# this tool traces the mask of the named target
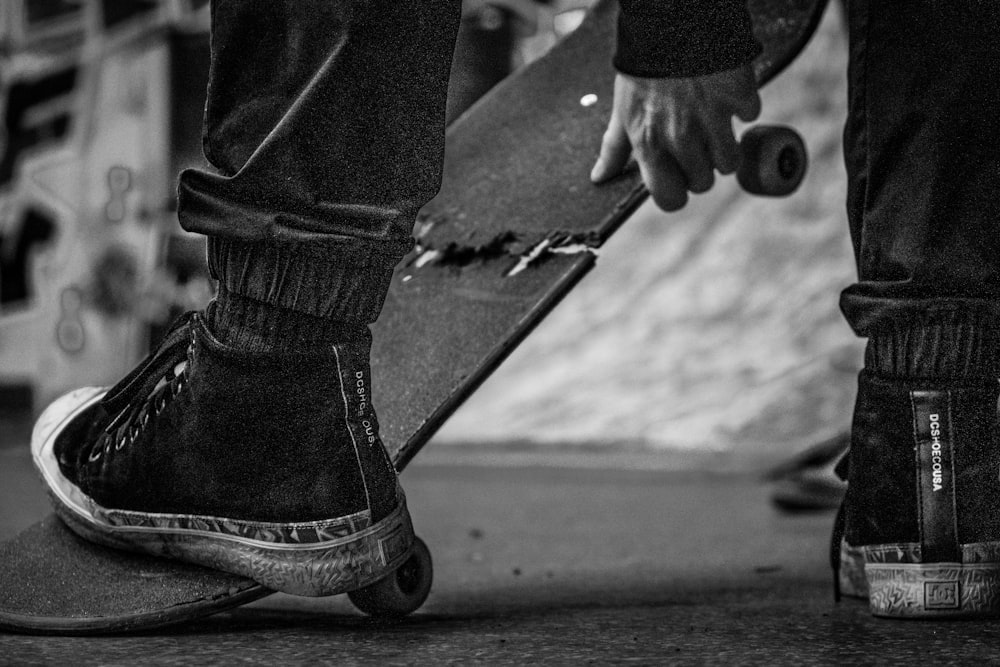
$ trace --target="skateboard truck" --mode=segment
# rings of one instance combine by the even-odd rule
[[[785,126],[769,125],[758,125],[747,130],[742,136],[740,142],[741,162],[737,172],[737,179],[742,188],[752,194],[777,197],[789,195],[797,189],[805,176],[808,160],[808,153],[801,136],[793,129]]]

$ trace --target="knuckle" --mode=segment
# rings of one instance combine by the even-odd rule
[[[638,142],[646,152],[656,153],[663,148],[664,142],[662,130],[656,126],[646,125],[641,128]]]

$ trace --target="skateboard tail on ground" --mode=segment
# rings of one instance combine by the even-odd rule
[[[615,22],[615,2],[600,0],[577,29],[541,59],[504,81],[449,128],[442,193],[422,211],[417,229],[417,249],[398,266],[381,316],[374,328],[373,377],[384,442],[398,470],[402,470],[441,425],[595,264],[595,252],[648,196],[635,170],[601,186],[590,185],[588,174],[610,112],[614,71],[611,65]],[[0,628],[20,632],[88,634],[142,630],[183,621],[237,606],[272,592],[247,579],[164,559],[108,549],[81,540],[52,515],[0,546]],[[826,0],[753,0],[750,4],[757,37],[765,49],[754,65],[759,84],[766,84],[800,52],[818,24]],[[420,567],[430,573],[429,554],[418,546],[413,561],[399,569],[394,586],[405,594],[421,580]],[[783,179],[799,168],[779,142],[764,144],[775,150],[774,172]],[[352,597],[362,610],[377,611],[384,602],[359,593]]]

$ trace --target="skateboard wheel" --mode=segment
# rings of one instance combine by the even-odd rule
[[[348,593],[349,599],[359,610],[370,616],[382,618],[402,617],[411,613],[420,607],[426,599],[431,588],[433,577],[433,567],[429,549],[418,536],[414,542],[413,551],[409,558],[391,574],[373,584]]]
[[[804,142],[796,131],[788,127],[760,125],[747,130],[740,139],[741,163],[737,173],[737,179],[744,190],[753,194],[768,196],[785,196],[796,190],[803,180],[807,168],[808,156]]]

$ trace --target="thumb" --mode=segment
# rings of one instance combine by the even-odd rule
[[[617,114],[613,113],[607,129],[603,136],[600,154],[591,172],[590,176],[592,183],[601,183],[621,173],[626,165],[631,154],[631,145],[624,129],[618,119]]]

